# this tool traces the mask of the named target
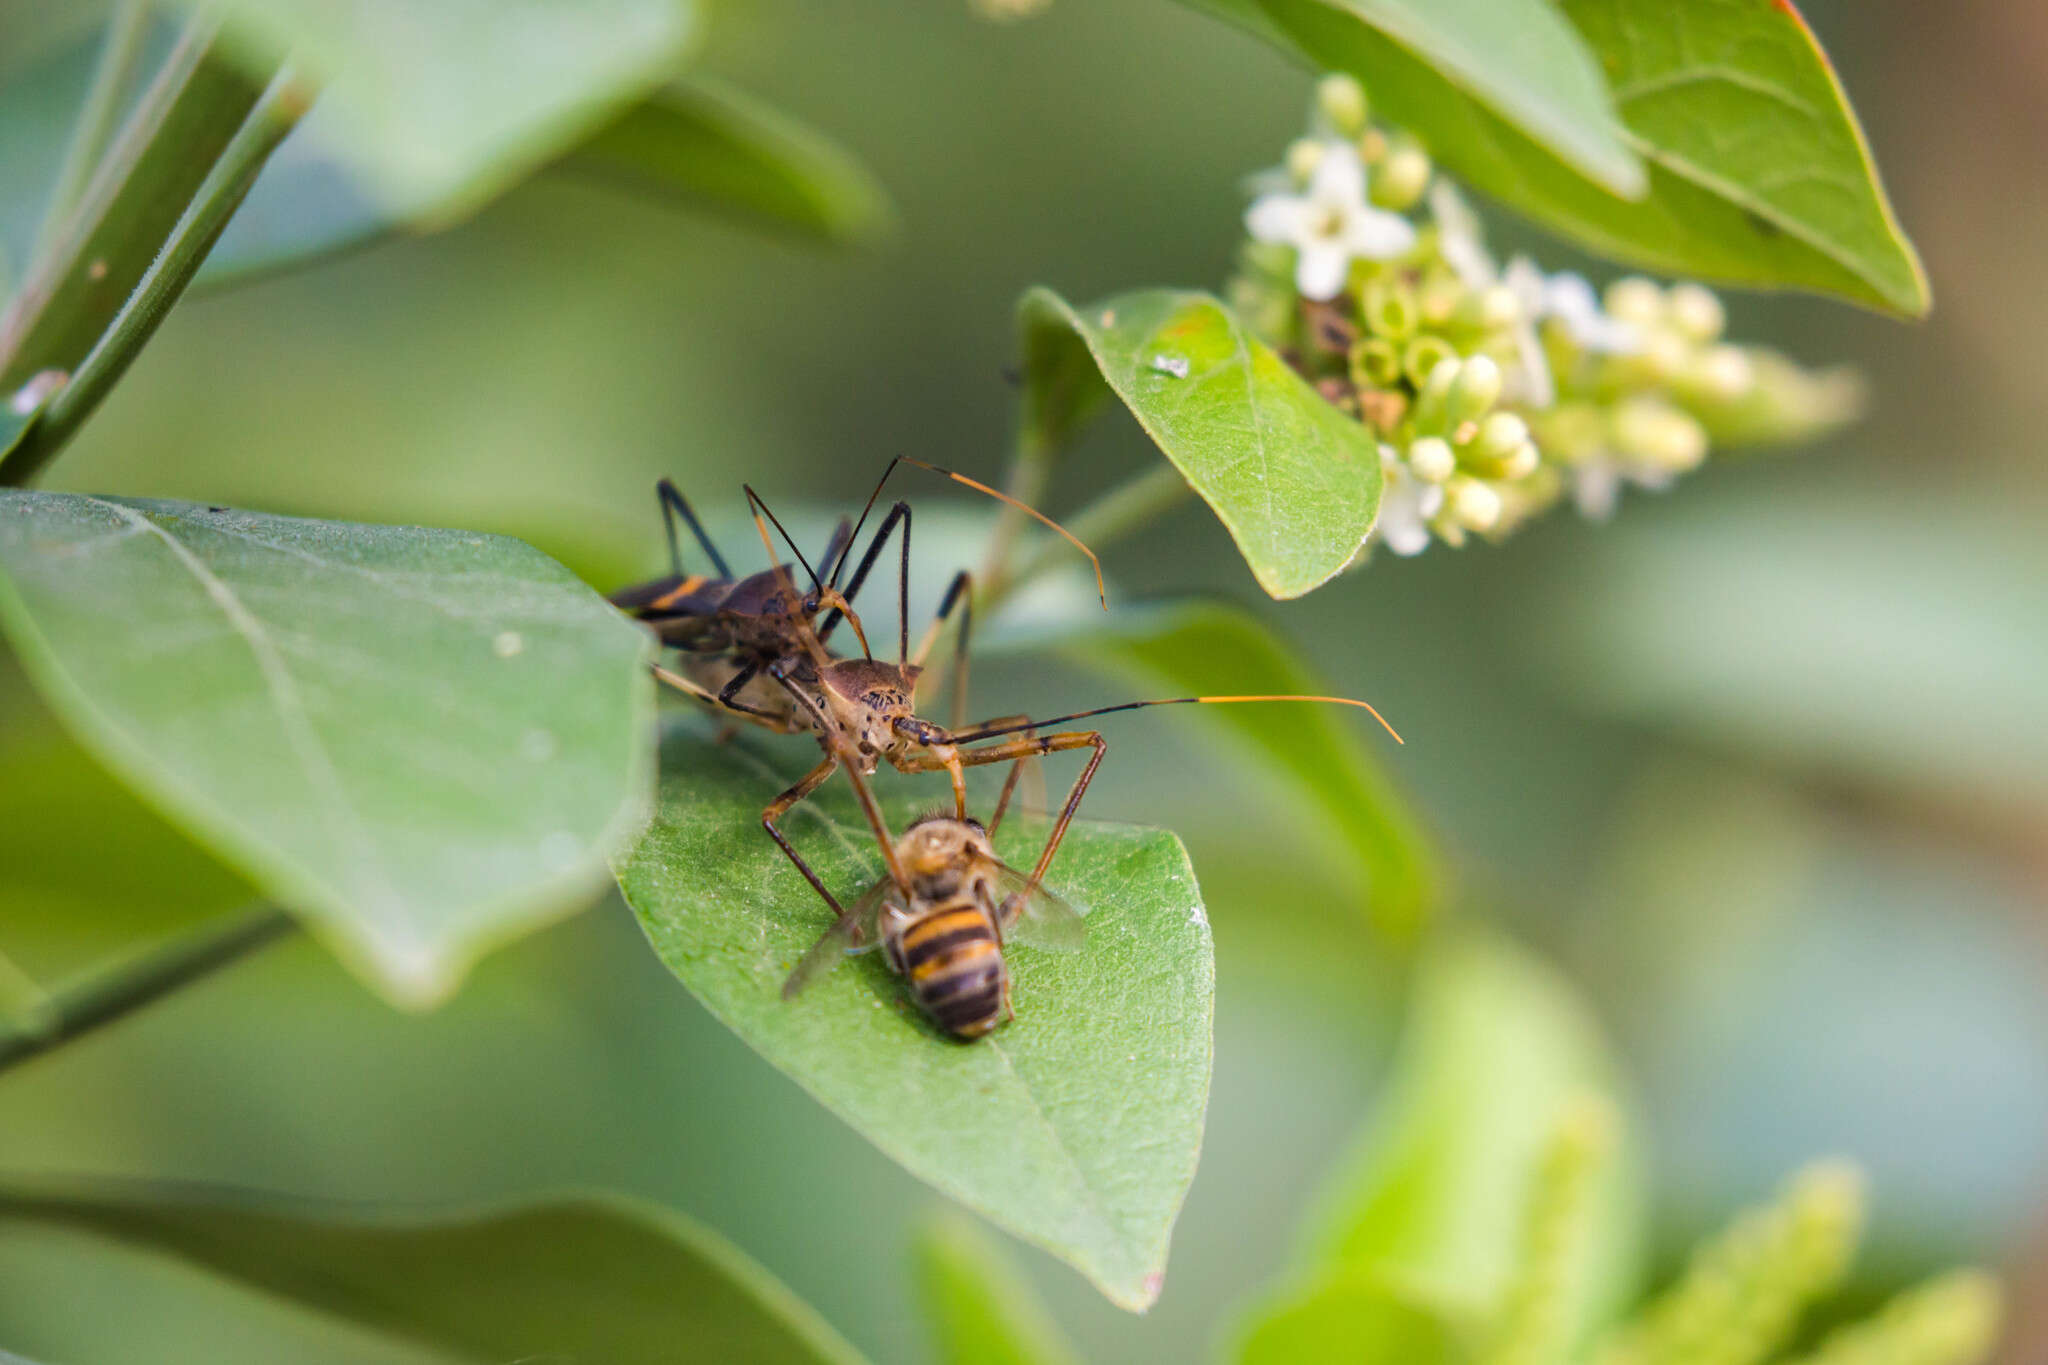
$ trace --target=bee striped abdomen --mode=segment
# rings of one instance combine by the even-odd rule
[[[916,1002],[941,1027],[961,1038],[979,1038],[1007,1017],[1006,970],[996,934],[984,910],[971,902],[942,908],[906,927],[900,940],[900,956]]]

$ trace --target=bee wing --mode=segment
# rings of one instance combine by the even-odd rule
[[[828,973],[845,957],[873,948],[879,940],[876,928],[877,916],[892,883],[885,877],[868,889],[854,906],[833,923],[793,969],[782,989],[782,999],[789,1000],[814,981]]]
[[[1027,877],[1013,868],[999,863],[994,874],[999,893],[998,919],[1005,939],[1025,946],[1059,952],[1079,951],[1085,936],[1084,911],[1041,886],[1032,890]]]

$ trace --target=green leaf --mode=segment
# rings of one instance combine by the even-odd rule
[[[1100,385],[1086,378],[1081,351],[1163,452],[1223,521],[1263,589],[1276,598],[1300,597],[1336,575],[1358,552],[1377,515],[1382,482],[1377,446],[1365,428],[1327,402],[1212,296],[1167,290],[1135,291],[1077,309],[1047,289],[1035,288],[1019,302],[1027,362],[1025,428],[1051,443],[1064,439],[1100,401]]]
[[[1259,1314],[1244,1333],[1235,1358],[1243,1365],[1318,1365],[1343,1361],[1346,1365],[1454,1365],[1469,1358],[1452,1323],[1439,1312],[1370,1274],[1350,1274],[1287,1295]]]
[[[0,319],[0,392],[12,392],[39,370],[76,368],[136,288],[220,156],[257,102],[262,83],[221,58],[209,25],[195,22],[178,44],[107,153],[104,164],[46,255],[31,265],[22,286]]]
[[[0,1190],[0,1223],[57,1225],[172,1256],[259,1291],[404,1341],[445,1352],[450,1361],[564,1360],[624,1362],[673,1359],[854,1365],[860,1355],[782,1284],[715,1233],[674,1214],[615,1197],[565,1197],[429,1217],[289,1203],[228,1193],[104,1185],[76,1191]]]
[[[1332,705],[1304,704],[1187,707],[1180,719],[1231,737],[1243,751],[1288,780],[1341,839],[1365,885],[1370,913],[1383,930],[1398,938],[1409,938],[1421,928],[1441,898],[1444,870],[1424,826],[1358,732],[1363,723],[1377,736],[1380,728]],[[1121,607],[1108,622],[1083,620],[1054,638],[1060,655],[1075,665],[1129,682],[1140,694],[1196,692],[1225,695],[1327,693],[1329,683],[1309,670],[1262,621],[1240,608],[1214,601]]]
[[[858,162],[820,134],[742,95],[702,81],[670,87],[633,106],[547,168],[675,198],[678,202],[829,242],[861,243],[882,233],[893,216],[884,192]],[[199,282],[223,285],[357,247],[389,233],[430,228],[448,221],[456,205],[433,194],[403,199],[372,191],[341,150],[347,143],[328,105],[320,105],[275,155],[211,256]]]
[[[1481,1323],[1499,1309],[1519,1267],[1523,1227],[1543,1156],[1562,1120],[1588,1095],[1615,1096],[1615,1069],[1592,1015],[1562,979],[1505,941],[1467,935],[1442,945],[1422,967],[1407,1034],[1386,1104],[1317,1207],[1314,1241],[1320,1261],[1333,1270],[1376,1275]],[[1612,1152],[1592,1175],[1591,1228],[1567,1272],[1569,1337],[1579,1341],[1614,1310],[1631,1288],[1642,1248],[1632,1160]]]
[[[915,1246],[918,1272],[926,1313],[932,1327],[937,1365],[1068,1365],[1076,1359],[1028,1280],[1004,1256],[1001,1249],[969,1219],[956,1213],[933,1218],[922,1231]]]
[[[1548,582],[1524,632],[1528,649],[1574,706],[1681,731],[1715,747],[1765,755],[1769,762],[1896,791],[1943,806],[1960,801],[1995,822],[2034,820],[2048,805],[2048,728],[2040,724],[2040,700],[2048,686],[2048,568],[2038,502],[1904,486],[1771,491],[1763,497],[1661,508],[1649,521],[1618,524]]]
[[[306,918],[399,1002],[421,1006],[443,997],[483,949],[573,908],[596,893],[607,853],[646,818],[652,704],[645,635],[554,562],[518,542],[461,532],[308,521],[185,504],[17,491],[0,494],[0,622],[38,688],[82,743],[142,796],[272,899]]]
[[[331,104],[335,144],[379,200],[406,210],[429,204],[442,222],[464,216],[570,148],[645,97],[679,69],[697,26],[692,0],[445,0],[426,6],[403,0],[227,0],[219,6],[247,64],[264,70],[286,49],[325,82],[322,101]]]
[[[717,1018],[910,1172],[1078,1268],[1118,1305],[1140,1311],[1159,1295],[1170,1231],[1198,1159],[1209,1082],[1214,975],[1210,933],[1186,854],[1172,834],[1137,827],[1076,823],[1052,868],[1049,882],[1062,896],[1091,907],[1085,948],[1074,954],[1014,951],[1015,1020],[973,1045],[944,1039],[917,1010],[877,953],[853,960],[787,1003],[779,997],[784,978],[830,923],[825,907],[760,829],[761,809],[816,756],[808,741],[787,741],[788,761],[772,764],[754,756],[754,736],[720,746],[679,727],[663,746],[661,793],[653,826],[618,868],[621,886],[661,959]],[[882,864],[842,777],[788,815],[785,828],[826,884],[851,897],[877,879]],[[1012,817],[1001,828],[997,848],[1012,863],[1034,857],[1046,827]],[[886,803],[894,829],[944,794],[943,781],[912,799]]]
[[[1464,93],[1448,78],[1354,14],[1315,0],[1258,0],[1297,51],[1316,65],[1348,71],[1366,82],[1377,112],[1420,133],[1439,160],[1475,187],[1598,252],[1646,267],[1760,287],[1800,287],[1915,316],[1929,306],[1924,276],[1890,209],[1856,121],[1828,61],[1790,3],[1702,0],[1681,10],[1650,0],[1566,0],[1564,8],[1606,73],[1627,142],[1649,168],[1649,193],[1630,201],[1617,197]]]
[[[134,956],[257,900],[252,888],[200,851],[117,782],[67,736],[24,686],[0,689],[7,722],[0,732],[0,828],[0,866],[9,870],[0,883],[0,1023],[32,1028],[45,1020],[50,996],[120,959]]]
[[[649,190],[755,222],[838,243],[872,239],[887,227],[892,213],[881,187],[855,159],[820,134],[756,100],[720,84],[701,80],[673,86],[634,108],[571,152],[560,167]]]
[[[1589,179],[1622,196],[1638,196],[1646,188],[1643,168],[1624,140],[1598,66],[1582,40],[1548,0],[1324,0],[1374,28]]]

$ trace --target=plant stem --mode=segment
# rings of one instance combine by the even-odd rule
[[[1177,468],[1163,461],[1151,469],[1108,492],[1066,522],[1067,530],[1095,551],[1148,524],[1192,494],[1192,488]],[[989,594],[989,605],[1046,570],[1065,549],[1064,544],[1048,538],[1011,574],[996,578]]]
[[[1046,490],[1056,450],[1020,422],[1005,492],[1020,502],[1035,508]],[[980,582],[992,589],[1005,583],[1012,554],[1026,518],[1021,509],[1005,506],[993,529],[978,577]]]
[[[30,481],[59,451],[127,369],[199,269],[271,154],[305,112],[310,96],[289,66],[275,77],[217,161],[136,288],[65,387],[59,391],[0,471],[0,486],[21,486]]]
[[[120,0],[109,15],[103,47],[50,197],[31,257],[42,258],[58,240],[107,150],[124,95],[130,84],[149,29],[149,6],[145,0]]]
[[[48,1027],[0,1038],[0,1072],[61,1047],[149,1005],[236,962],[293,931],[296,922],[283,911],[271,907],[211,931],[179,940],[144,958],[56,996],[48,1003]]]

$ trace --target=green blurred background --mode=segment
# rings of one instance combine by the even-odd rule
[[[1812,299],[1731,296],[1732,331],[1814,361],[1851,359],[1873,380],[1870,419],[1822,450],[1712,467],[1669,497],[1631,497],[1611,527],[1561,516],[1505,545],[1381,562],[1296,604],[1264,603],[1219,525],[1192,505],[1110,554],[1122,598],[1198,589],[1253,603],[1345,691],[1373,698],[1409,739],[1386,757],[1450,845],[1471,899],[1558,958],[1588,987],[1634,1069],[1659,1173],[1658,1243],[1667,1254],[1809,1156],[1845,1151],[1871,1168],[1878,1205],[1865,1289],[1966,1257],[2014,1276],[2012,1362],[2048,1354],[2048,1062],[2048,723],[2048,540],[2041,535],[2048,207],[2048,9],[1812,3],[1936,293],[1933,319],[1910,327]],[[874,168],[899,205],[901,231],[876,251],[823,253],[554,176],[529,184],[463,227],[182,304],[48,486],[503,531],[529,539],[607,589],[660,559],[652,481],[665,472],[711,503],[750,480],[780,502],[844,502],[899,451],[996,476],[1013,412],[1011,302],[1033,282],[1082,299],[1130,286],[1220,284],[1238,235],[1239,175],[1271,162],[1298,126],[1310,79],[1250,40],[1166,0],[1059,0],[1029,24],[984,23],[960,0],[866,7],[774,0],[716,15],[702,65],[832,133]],[[310,944],[292,944],[0,1083],[0,1169],[195,1178],[336,1198],[439,1202],[561,1186],[610,1186],[669,1202],[724,1231],[880,1361],[915,1358],[923,1343],[908,1289],[906,1235],[939,1201],[728,1036],[657,964],[614,899],[487,961],[454,1004],[423,1018],[392,1013]],[[1279,796],[1178,714],[1122,721],[1092,812],[1180,830],[1202,876],[1218,938],[1217,1068],[1207,1144],[1158,1309],[1132,1319],[1048,1259],[1022,1251],[1060,1320],[1093,1359],[1197,1359],[1227,1305],[1279,1270],[1319,1175],[1367,1113],[1399,1007],[1395,976]],[[234,898],[236,888],[72,752],[9,674],[0,731],[8,843],[0,906],[49,963],[91,950],[65,927],[72,906]],[[21,1232],[0,1236],[0,1326],[12,1348],[90,1361],[213,1361],[288,1329],[302,1359],[400,1359],[345,1335],[142,1257]],[[1062,469],[1047,511],[1065,513],[1159,457],[1116,415]],[[1116,700],[1098,683],[1038,666],[983,667],[976,694],[989,712]],[[106,813],[90,845],[37,842],[69,809]],[[1501,220],[1495,232],[1560,264],[1572,254]]]

